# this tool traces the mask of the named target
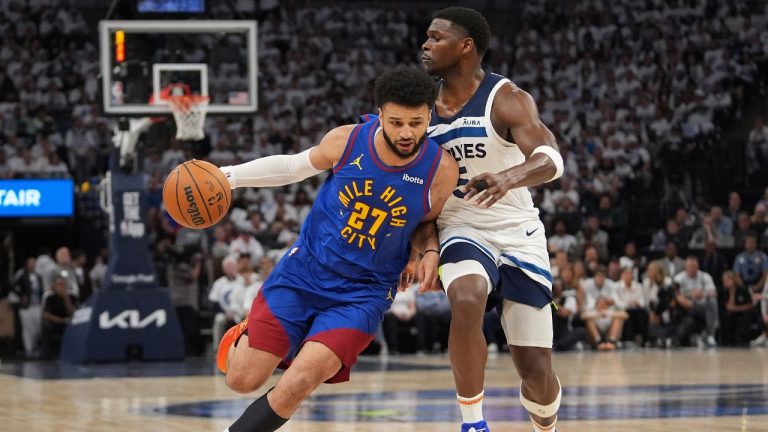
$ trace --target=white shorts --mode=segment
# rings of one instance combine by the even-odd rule
[[[447,226],[440,229],[441,248],[440,275],[443,286],[447,291],[455,279],[468,274],[478,274],[486,278],[489,284],[489,292],[494,291],[505,299],[502,306],[502,325],[510,345],[552,348],[552,313],[550,308],[552,279],[543,223],[537,220],[500,230],[483,230],[466,226]]]

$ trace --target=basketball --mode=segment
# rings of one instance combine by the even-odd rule
[[[163,189],[163,201],[167,212],[176,222],[185,227],[199,229],[204,229],[212,226],[219,222],[227,213],[231,202],[231,190],[227,179],[217,166],[205,161],[193,159],[185,162],[173,169],[166,179]]]

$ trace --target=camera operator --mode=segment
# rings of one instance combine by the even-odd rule
[[[198,355],[202,353],[202,341],[200,340],[198,319],[199,313],[199,279],[203,266],[203,257],[201,253],[196,253],[176,247],[168,247],[163,258],[166,264],[167,279],[170,292],[171,301],[175,309],[184,337],[187,355]]]

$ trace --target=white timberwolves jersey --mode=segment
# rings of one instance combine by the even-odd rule
[[[490,114],[495,95],[502,86],[511,81],[499,75],[486,72],[485,77],[475,93],[460,111],[450,118],[440,118],[433,107],[428,135],[452,154],[459,164],[459,186],[466,184],[470,178],[483,173],[497,173],[524,162],[525,156],[516,145],[503,139],[493,128]],[[517,226],[530,221],[538,221],[539,210],[534,207],[530,193],[527,188],[516,188],[507,192],[504,197],[488,208],[481,208],[472,201],[464,201],[464,194],[457,189],[446,203],[438,219],[438,225],[441,229],[447,226],[458,225],[469,226],[481,229],[500,229]]]

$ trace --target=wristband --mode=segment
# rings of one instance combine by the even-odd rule
[[[563,175],[564,169],[564,162],[562,157],[559,151],[552,147],[545,145],[541,145],[536,147],[531,154],[532,157],[535,154],[540,153],[545,154],[553,163],[556,169],[555,174],[547,182],[555,180],[559,178]]]

